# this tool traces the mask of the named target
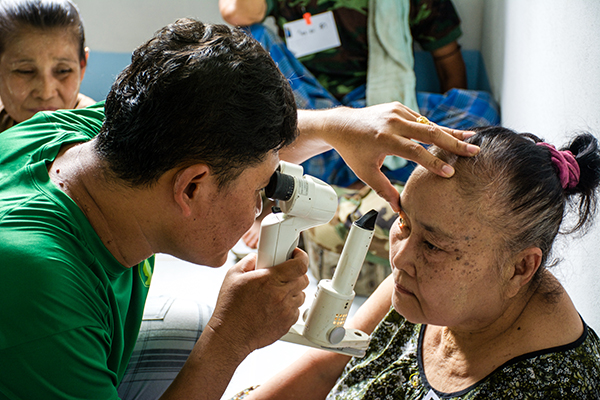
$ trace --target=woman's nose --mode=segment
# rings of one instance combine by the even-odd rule
[[[40,99],[46,101],[51,99],[55,97],[57,93],[58,82],[57,79],[50,75],[46,74],[40,74],[37,79],[36,85],[36,89],[34,94]]]
[[[410,276],[414,277],[416,273],[415,262],[415,251],[413,243],[408,237],[402,240],[399,240],[390,247],[390,260],[392,268],[404,271]]]

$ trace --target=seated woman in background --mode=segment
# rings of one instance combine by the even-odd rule
[[[597,189],[600,181],[600,155],[597,139],[589,134],[578,135],[566,149],[558,150],[531,134],[518,134],[503,127],[484,128],[466,141],[480,146],[481,152],[472,158],[456,157],[438,149],[434,153],[454,166],[456,173],[451,179],[441,179],[419,166],[409,179],[401,196],[401,213],[390,234],[390,250],[393,273],[363,305],[350,325],[368,332],[374,330],[366,357],[353,359],[338,354],[312,350],[285,371],[251,392],[246,398],[324,399],[489,399],[493,398],[578,399],[600,398],[600,341],[597,335],[582,319],[562,286],[547,268],[555,264],[551,256],[552,245],[560,229],[571,233],[589,227],[595,210]],[[570,210],[578,214],[574,220],[565,218]]]
[[[85,45],[84,28],[77,8],[70,0],[54,0],[50,1],[34,0],[0,0],[0,132],[32,117],[36,112],[40,111],[86,107],[95,103],[92,99],[79,93],[79,88],[87,66],[88,51]]]

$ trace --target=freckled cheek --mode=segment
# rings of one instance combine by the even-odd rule
[[[481,260],[471,258],[467,257],[461,257],[456,263],[456,273],[459,278],[466,284],[471,284],[476,283],[480,281],[489,281],[490,277],[488,275],[484,270],[486,267],[483,265]]]
[[[417,265],[417,281],[424,286],[431,285],[434,287],[444,286],[454,278],[453,270],[451,266],[449,269],[448,266],[440,262],[433,262],[427,259],[427,257],[421,256]]]
[[[457,309],[473,303],[473,297],[474,293],[479,293],[480,286],[489,283],[482,277],[481,270],[473,260],[462,260],[444,265],[432,265],[429,269],[430,273],[422,273],[418,275],[419,284],[425,292],[424,295],[438,296],[444,298],[444,302]]]

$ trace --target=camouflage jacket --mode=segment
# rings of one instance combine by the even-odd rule
[[[284,38],[283,25],[288,22],[301,19],[305,12],[315,15],[329,10],[333,12],[342,46],[302,57],[300,60],[329,92],[339,100],[354,89],[366,83],[366,76],[368,56],[367,24],[368,0],[267,0],[267,14],[274,16],[279,29],[279,35]],[[409,0],[411,4],[409,22],[413,39],[425,50],[432,51],[454,41],[461,35],[460,20],[453,5],[450,0]]]

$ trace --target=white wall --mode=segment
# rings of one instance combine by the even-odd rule
[[[600,2],[593,0],[485,0],[482,48],[494,95],[500,100],[503,125],[521,131],[530,131],[559,146],[565,144],[572,133],[579,130],[587,130],[600,137],[600,115],[598,103],[600,96]],[[581,240],[563,240],[557,248],[557,256],[565,260],[557,267],[556,273],[563,282],[583,317],[589,325],[600,331],[600,229],[598,225]]]
[[[73,0],[78,6],[84,21],[87,43],[92,50],[118,52],[131,52],[138,46],[150,38],[154,32],[179,18],[186,17],[192,17],[209,23],[224,23],[218,9],[218,0],[77,0]]]
[[[476,50],[480,50],[482,45],[482,30],[484,7],[485,4],[483,0],[453,0],[454,5],[461,20],[461,27],[463,34],[458,40],[463,49]]]
[[[483,11],[481,35],[481,52],[483,56],[492,92],[496,100],[500,103],[502,96],[502,80],[504,76],[505,42],[506,19],[505,16],[505,0],[487,0]]]

